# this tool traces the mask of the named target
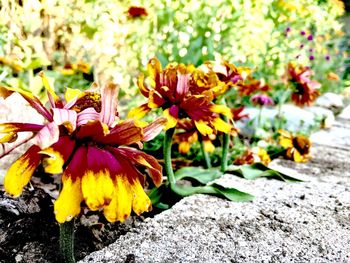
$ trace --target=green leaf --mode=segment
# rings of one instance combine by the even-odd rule
[[[214,188],[217,193],[220,197],[224,197],[229,200],[232,201],[238,202],[245,201],[250,201],[254,199],[254,196],[248,193],[240,191],[234,188],[228,188],[218,184],[212,184],[214,185],[209,185]]]
[[[195,180],[202,184],[206,184],[212,181],[221,177],[222,173],[217,169],[206,169],[199,167],[185,167],[176,171],[175,176],[176,180],[180,180],[186,178],[194,179]]]
[[[253,180],[260,177],[269,177],[281,180],[288,182],[301,182],[302,180],[282,173],[275,170],[269,168],[263,164],[261,163],[255,163],[251,165],[244,165],[238,166],[232,165],[227,168],[226,172],[230,173],[237,174],[249,180]]]

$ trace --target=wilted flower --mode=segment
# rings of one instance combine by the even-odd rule
[[[288,79],[293,83],[294,87],[293,93],[292,93],[291,97],[295,104],[300,106],[309,105],[318,97],[320,93],[318,90],[321,85],[319,82],[310,79],[312,73],[310,69],[302,66],[298,66],[293,63],[289,63],[287,69]]]
[[[236,165],[240,165],[251,164],[258,162],[260,162],[264,164],[264,165],[268,165],[271,161],[270,157],[266,151],[262,148],[258,147],[254,147],[254,148],[246,150],[243,154],[235,159],[233,163]]]
[[[254,95],[251,99],[251,101],[254,105],[265,106],[272,105],[274,104],[272,99],[267,95],[263,94],[258,94]]]
[[[144,76],[141,75],[138,80],[138,85],[141,92],[144,96],[148,98],[148,102],[134,109],[129,112],[129,117],[141,118],[153,108],[162,108],[163,113],[167,120],[167,124],[166,129],[174,128],[177,124],[179,120],[188,118],[192,120],[199,132],[203,135],[209,135],[220,131],[225,133],[229,133],[233,127],[220,118],[220,113],[232,119],[231,110],[223,105],[217,105],[212,102],[213,97],[211,92],[198,93],[198,86],[193,78],[194,66],[186,66],[183,64],[171,63],[163,70],[159,61],[154,57],[148,64],[149,77],[150,86],[144,85]]]
[[[84,92],[68,89],[65,95],[67,102],[62,101],[48,84],[47,79],[42,75],[45,86],[48,91],[51,108],[47,109],[38,98],[27,92],[21,90],[8,88],[8,90],[18,92],[42,115],[46,118],[47,123],[42,125],[26,123],[8,123],[0,124],[0,132],[5,134],[0,141],[5,142],[14,137],[19,132],[33,132],[33,144],[9,169],[5,177],[4,185],[6,192],[16,197],[20,195],[25,185],[27,185],[37,167],[42,164],[46,173],[55,174],[62,174],[62,190],[54,205],[56,220],[61,223],[68,221],[80,213],[82,200],[93,211],[103,209],[104,214],[108,221],[124,221],[130,214],[132,210],[138,215],[151,209],[151,202],[143,189],[145,178],[137,168],[141,166],[146,168],[155,185],[160,185],[162,178],[162,170],[156,159],[134,148],[128,147],[133,144],[137,145],[154,137],[160,130],[163,121],[159,120],[143,129],[135,125],[133,121],[118,122],[116,115],[116,103],[117,87],[112,84],[106,85],[101,94],[93,92]]]
[[[280,130],[279,144],[283,147],[286,148],[286,152],[285,157],[296,162],[307,162],[310,156],[309,157],[311,145],[310,139],[306,137],[301,135],[294,136],[289,132],[282,130]]]

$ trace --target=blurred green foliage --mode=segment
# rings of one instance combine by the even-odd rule
[[[294,60],[313,69],[316,74],[315,78],[323,84],[323,91],[340,91],[343,86],[342,80],[337,81],[329,80],[329,73],[350,78],[345,66],[345,62],[349,63],[349,41],[345,41],[342,24],[336,19],[344,13],[343,3],[338,0],[315,1],[311,0],[220,0],[212,1],[184,0],[176,1],[166,0],[138,1],[137,6],[145,8],[145,14],[137,15],[128,12],[129,8],[136,4],[132,1],[78,0],[26,0],[20,1],[2,0],[0,11],[0,82],[8,85],[17,86],[40,93],[41,85],[34,74],[43,69],[54,79],[56,90],[61,91],[67,86],[74,88],[88,88],[93,81],[102,84],[110,80],[120,85],[122,97],[133,98],[137,92],[135,81],[138,74],[142,71],[150,58],[156,55],[164,65],[170,61],[177,61],[198,65],[207,60],[217,60],[224,59],[239,65],[246,65],[254,70],[256,78],[263,79],[271,85],[280,85],[287,63]],[[90,65],[89,72],[77,71],[73,74],[65,74],[65,68],[78,63],[86,63]],[[313,40],[307,40],[311,34]]]

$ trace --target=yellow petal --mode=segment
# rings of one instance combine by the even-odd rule
[[[66,88],[66,91],[64,97],[65,95],[65,100],[68,102],[77,97],[81,94],[82,94],[82,91],[81,91],[77,89]]]
[[[9,133],[2,135],[0,133],[0,143],[5,143],[10,142],[8,143],[14,142],[17,138],[17,136],[18,138],[17,133],[13,132],[9,132]]]
[[[171,128],[174,128],[176,125],[178,121],[178,119],[174,117],[169,113],[169,109],[165,109],[163,112],[164,117],[167,119],[167,124],[166,122],[165,130],[167,130]]]
[[[132,189],[134,194],[134,198],[132,204],[133,211],[138,215],[142,214],[143,212],[147,212],[151,210],[152,206],[151,200],[149,198],[144,191],[144,190],[139,181],[140,180],[136,180],[131,186]]]
[[[300,151],[294,150],[293,154],[293,158],[295,162],[299,163],[304,161],[304,160],[303,156],[298,152]]]
[[[115,193],[109,205],[104,207],[104,214],[106,218],[109,222],[113,222],[118,221],[122,222],[130,216],[132,205],[132,199],[133,197],[131,188],[127,178],[121,175],[117,175],[115,182]]]
[[[204,122],[205,121],[200,120],[199,121],[195,121],[195,125],[199,132],[203,135],[209,135],[213,133],[213,129]]]
[[[79,177],[73,182],[69,176],[67,179],[63,181],[63,187],[61,192],[58,198],[54,204],[54,211],[56,219],[59,223],[63,223],[70,220],[74,217],[79,214],[81,209],[80,205],[83,200],[83,197],[81,189],[81,182]]]
[[[211,141],[209,140],[204,140],[203,142],[204,144],[204,148],[205,152],[211,153],[214,152],[215,148],[215,147]]]
[[[63,172],[64,159],[62,155],[57,151],[54,151],[54,149],[50,147],[51,148],[46,148],[46,149],[39,152],[40,154],[44,154],[49,156],[45,158],[43,160],[44,171],[47,173],[54,174],[59,174]]]
[[[211,111],[216,113],[221,114],[228,117],[228,118],[232,119],[232,114],[231,109],[224,105],[212,105],[210,108]]]
[[[288,137],[280,136],[279,139],[279,143],[282,147],[287,148],[293,147],[293,143],[292,138]]]
[[[40,148],[36,146],[33,146],[28,149],[28,151],[12,164],[8,170],[4,180],[4,185],[5,191],[14,197],[18,197],[22,193],[23,187],[28,184],[33,174],[40,162],[40,156],[38,153]]]
[[[111,200],[115,190],[115,187],[111,178],[107,171],[100,171],[95,173],[89,169],[83,176],[82,181],[82,190],[83,196],[87,205],[90,209],[94,211],[99,209],[108,204]]]
[[[146,105],[148,104],[144,104],[131,110],[130,111],[128,114],[128,118],[131,118],[140,119],[146,115],[150,110],[150,108]]]
[[[178,149],[181,154],[186,154],[188,153],[190,149],[190,144],[186,141],[182,141],[184,142],[180,142],[178,146]]]
[[[39,74],[39,75],[42,79],[43,84],[45,88],[52,97],[54,100],[56,102],[60,100],[56,93],[55,92],[46,76],[42,70]]]
[[[214,119],[213,124],[216,130],[219,131],[226,133],[229,133],[233,127],[231,125],[220,118],[219,117]]]

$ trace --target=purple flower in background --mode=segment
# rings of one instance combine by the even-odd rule
[[[267,95],[263,94],[258,94],[254,95],[251,99],[251,102],[255,105],[263,106],[272,105],[274,104],[272,99]]]
[[[288,32],[292,31],[291,30],[290,26],[289,28],[288,26],[285,31]]]
[[[301,31],[300,33],[303,37],[306,33],[305,31]]]
[[[310,61],[313,61],[315,57],[312,55],[310,56],[309,57]]]
[[[325,58],[328,62],[330,59],[330,55],[326,55]]]
[[[311,47],[309,50],[310,53],[314,52],[314,51]]]
[[[301,49],[304,48],[304,44],[302,44],[298,47]]]
[[[312,41],[313,39],[313,35],[311,33],[307,38],[308,41]]]

